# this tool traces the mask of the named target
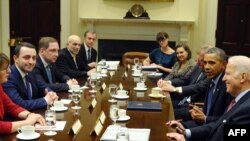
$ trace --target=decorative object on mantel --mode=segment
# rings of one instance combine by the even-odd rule
[[[142,5],[138,4],[134,4],[126,14],[124,18],[125,19],[150,19],[148,14],[145,9],[144,9]]]

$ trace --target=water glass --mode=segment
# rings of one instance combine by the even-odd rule
[[[91,93],[95,93],[97,91],[95,89],[97,85],[97,79],[95,78],[91,78],[90,80],[90,84],[92,88],[92,90],[90,90]]]
[[[79,91],[75,90],[74,90],[72,94],[72,100],[74,103],[76,105],[71,108],[76,110],[81,108],[82,107],[78,106],[79,103],[81,98],[80,89]]]
[[[116,137],[116,141],[129,141],[129,131],[127,127],[121,127],[120,129],[119,127]]]
[[[117,90],[117,85],[115,84],[110,84],[109,87],[109,92],[111,96],[112,99],[108,101],[111,102],[112,102],[112,103],[117,101],[114,99],[115,94],[116,96]]]
[[[44,132],[44,134],[48,136],[52,136],[57,134],[57,132],[51,130],[56,124],[56,114],[54,110],[51,110],[49,109],[45,111],[45,120],[46,124],[48,127],[48,131]]]
[[[137,58],[134,58],[133,62],[134,60],[134,64],[135,66],[139,65],[140,61],[139,58],[135,57]]]
[[[116,126],[116,122],[119,118],[119,109],[117,105],[116,104],[112,104],[110,107],[110,117],[113,122],[113,125]]]

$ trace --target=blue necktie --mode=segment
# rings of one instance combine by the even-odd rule
[[[214,91],[215,83],[212,81],[210,85],[210,88],[208,93],[207,102],[206,117],[209,113],[212,105],[210,104],[212,104],[212,100]]]
[[[53,83],[52,80],[52,76],[50,67],[49,64],[46,68],[46,72],[48,77],[49,83],[52,84]]]
[[[26,85],[27,95],[29,99],[32,99],[32,91],[31,90],[29,77],[27,74],[25,77],[25,81]]]
[[[87,52],[89,53],[87,53],[88,55],[88,59],[87,60],[89,64],[91,61],[91,50],[89,48]]]

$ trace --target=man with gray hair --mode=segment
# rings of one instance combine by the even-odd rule
[[[227,108],[225,112],[218,120],[205,125],[189,129],[185,129],[179,122],[175,121],[171,121],[166,123],[166,125],[172,127],[176,127],[178,133],[167,133],[167,136],[172,139],[179,141],[192,140],[206,139],[207,140],[224,140],[224,131],[225,125],[229,126],[238,125],[250,125],[250,116],[248,112],[250,108],[250,59],[245,56],[234,56],[229,58],[228,63],[226,67],[225,75],[223,76],[223,80],[226,84],[226,92],[231,94],[230,95],[234,97],[230,104]]]

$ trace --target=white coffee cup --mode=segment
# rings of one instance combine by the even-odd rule
[[[119,117],[122,118],[126,116],[126,110],[124,109],[119,109],[118,112]]]
[[[54,101],[53,105],[54,105],[55,108],[60,108],[64,107],[64,103],[61,101]]]
[[[117,93],[119,95],[127,95],[128,93],[128,91],[124,90],[118,90]]]
[[[145,88],[145,84],[142,82],[138,82],[137,84],[137,88]]]
[[[17,132],[22,134],[24,136],[28,136],[26,137],[31,136],[35,133],[35,127],[31,125],[26,125],[22,126],[22,127],[17,129]]]
[[[161,88],[157,87],[153,88],[152,89],[152,94],[155,94],[156,95],[160,93]]]

